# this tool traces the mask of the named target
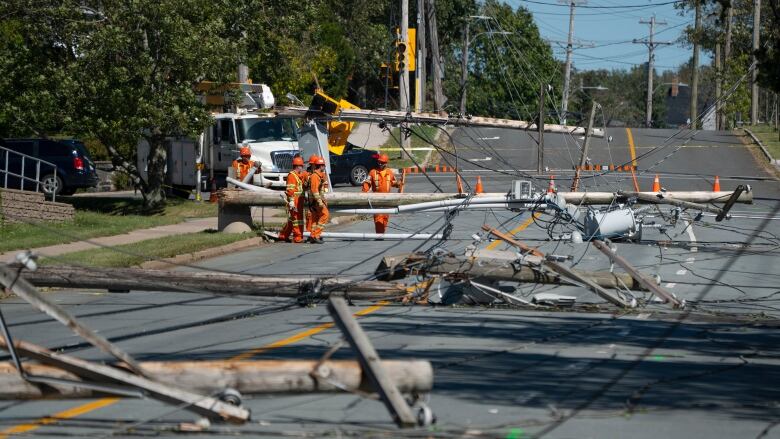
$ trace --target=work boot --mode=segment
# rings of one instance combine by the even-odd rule
[[[309,240],[309,242],[316,244],[323,244],[324,242],[321,238],[317,238],[311,237]]]

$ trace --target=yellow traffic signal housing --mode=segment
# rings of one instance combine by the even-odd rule
[[[396,41],[396,47],[395,70],[400,72],[400,65],[402,61],[408,62],[408,71],[415,71],[416,67],[416,28],[409,28],[407,35],[407,43],[404,49],[404,45],[400,40],[400,29],[396,27],[396,32],[398,37]],[[403,59],[401,58],[403,53]]]
[[[354,122],[336,121],[330,121],[327,123],[328,135],[328,148],[330,152],[338,155],[342,155],[346,146],[348,138],[355,124]],[[343,99],[337,101],[326,94],[320,89],[316,89],[310,108],[315,108],[323,112],[331,114],[336,114],[343,109],[360,109],[359,107]]]

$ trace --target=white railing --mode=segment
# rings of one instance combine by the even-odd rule
[[[4,165],[0,172],[2,175],[3,188],[9,189],[9,176],[18,178],[20,179],[19,190],[25,190],[25,181],[30,181],[29,186],[34,184],[36,192],[40,191],[41,185],[41,164],[54,168],[54,180],[56,185],[57,177],[57,166],[53,163],[0,146],[0,156],[4,157]],[[18,156],[21,157],[20,167],[19,170],[21,175],[9,170],[10,164],[10,158]],[[35,163],[35,178],[26,176],[26,161]],[[52,194],[52,201],[55,201],[56,195],[56,187]]]

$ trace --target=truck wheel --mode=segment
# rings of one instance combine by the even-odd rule
[[[363,182],[367,180],[368,176],[368,170],[365,166],[361,165],[356,165],[351,169],[350,174],[350,183],[354,186],[359,186],[363,184]]]

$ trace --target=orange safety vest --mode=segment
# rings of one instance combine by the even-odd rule
[[[232,166],[235,171],[236,179],[240,181],[244,181],[243,180],[249,172],[251,168],[255,166],[255,162],[250,160],[246,164],[241,160],[235,160],[232,162]]]
[[[286,182],[287,180],[286,194],[288,201],[296,201],[303,194],[304,190],[304,182],[308,176],[305,173],[299,174],[294,171],[290,171],[287,177]]]
[[[327,177],[323,171],[314,171],[309,178],[309,192],[311,199],[317,203],[314,204],[319,205],[319,201],[325,203],[324,196],[328,191],[328,182]]]
[[[369,178],[363,183],[363,192],[368,192],[370,188],[374,192],[389,192],[393,186],[397,186],[393,171],[389,168],[385,168],[384,170],[372,169],[369,173]]]

